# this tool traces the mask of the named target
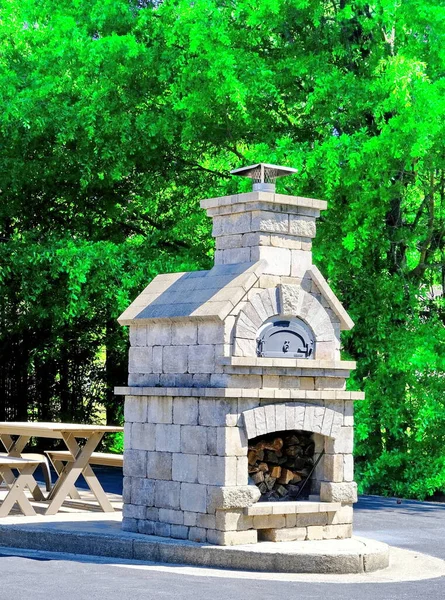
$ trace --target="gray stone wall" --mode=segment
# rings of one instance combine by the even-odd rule
[[[256,398],[226,398],[170,396],[127,396],[125,408],[124,501],[124,530],[219,544],[254,543],[260,529],[265,539],[300,539],[305,530],[304,539],[343,537],[350,531],[352,513],[346,509],[355,501],[355,485],[352,481],[352,402],[315,401],[310,405],[299,403],[274,403]],[[273,510],[290,510],[289,503],[276,503],[276,507],[256,505],[263,512],[257,515],[252,507],[259,496],[256,486],[248,486],[247,457],[248,439],[269,431],[303,429],[314,432],[318,437],[319,451],[323,443],[326,454],[315,478],[319,485],[321,501],[327,502],[326,509],[321,515],[318,502],[314,519],[291,511],[278,515]],[[277,532],[289,528],[287,533]]]

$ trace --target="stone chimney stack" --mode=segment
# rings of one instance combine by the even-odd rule
[[[302,277],[312,264],[312,241],[316,233],[316,220],[328,204],[324,201],[275,193],[275,178],[295,173],[296,169],[261,163],[259,164],[235,170],[231,174],[252,178],[254,182],[252,192],[205,200],[201,201],[201,206],[213,220],[213,236],[216,240],[215,265],[255,262],[264,259],[268,264],[265,274],[296,277]]]

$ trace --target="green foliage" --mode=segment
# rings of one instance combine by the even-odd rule
[[[111,387],[124,382],[126,333],[116,327],[116,316],[157,272],[208,267],[211,255],[210,226],[198,205],[198,199],[235,192],[240,184],[227,176],[228,169],[261,160],[298,167],[298,176],[279,182],[280,191],[328,199],[330,208],[320,222],[314,256],[357,324],[344,338],[344,354],[359,361],[350,387],[365,389],[368,399],[357,407],[357,472],[362,490],[422,498],[445,486],[444,302],[445,172],[445,101],[444,66],[445,8],[434,0],[377,0],[371,4],[362,0],[263,0],[255,4],[247,0],[167,0],[163,1],[109,0],[11,0],[0,2],[0,123],[1,153],[0,252],[0,343],[4,417],[34,414],[40,418],[63,414],[88,419],[99,401],[106,403],[109,421],[120,418]]]

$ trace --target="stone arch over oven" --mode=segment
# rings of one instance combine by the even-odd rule
[[[315,359],[319,358],[318,353],[323,352],[323,359],[325,353],[335,352],[336,336],[334,328],[329,315],[325,308],[317,298],[296,285],[281,284],[275,288],[264,289],[253,295],[249,299],[240,310],[236,322],[234,332],[234,356],[256,356],[256,341],[259,329],[267,320],[273,317],[297,317],[306,323],[314,334],[316,345]]]
[[[343,422],[343,412],[322,406],[299,403],[279,404],[271,404],[247,410],[242,413],[247,437],[249,439],[277,431],[296,430],[302,430],[323,435],[335,439],[338,435]]]

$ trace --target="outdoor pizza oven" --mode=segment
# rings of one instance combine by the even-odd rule
[[[223,545],[255,543],[259,540],[280,541],[347,538],[352,534],[352,506],[356,499],[356,485],[353,480],[353,402],[364,397],[362,393],[346,391],[346,380],[356,363],[340,360],[340,331],[350,329],[354,324],[312,260],[312,244],[320,211],[327,209],[324,201],[275,193],[275,179],[296,171],[275,165],[259,164],[235,170],[234,174],[252,178],[255,187],[251,192],[201,201],[201,205],[213,220],[213,235],[216,241],[215,264],[209,271],[158,275],[120,317],[119,322],[130,328],[129,385],[115,391],[125,395],[124,530]]]
[[[283,317],[274,317],[262,325],[257,338],[257,356],[272,358],[311,358],[314,353],[315,338],[313,334],[307,325],[300,319],[295,318],[287,319]]]

